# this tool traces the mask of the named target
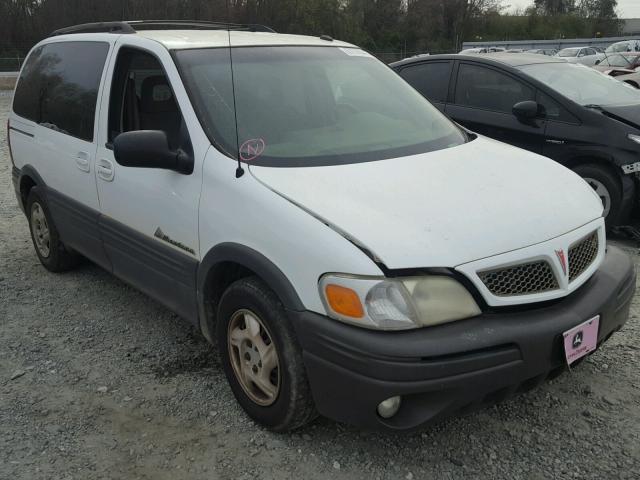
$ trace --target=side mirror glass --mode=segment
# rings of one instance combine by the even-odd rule
[[[115,138],[113,143],[114,157],[118,164],[128,167],[147,168],[156,168],[176,171],[185,174],[190,174],[193,170],[193,159],[185,152],[179,149],[174,151],[170,149],[166,133],[159,130],[140,130],[121,133]]]
[[[542,111],[541,107],[537,102],[529,100],[530,101],[523,101],[515,104],[512,110],[513,114],[520,119],[534,119],[540,116]]]

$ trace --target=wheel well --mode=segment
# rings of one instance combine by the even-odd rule
[[[578,157],[571,160],[564,165],[568,168],[573,169],[579,166],[588,165],[593,165],[605,169],[615,176],[621,186],[622,182],[621,178],[622,176],[621,171],[617,168],[610,162],[604,159],[599,158],[595,157]]]
[[[640,86],[637,82],[630,80],[625,80],[624,82],[638,89]]]
[[[23,175],[20,181],[20,192],[22,203],[26,207],[27,199],[30,191],[33,187],[37,185],[37,184],[31,177],[27,175]]]
[[[211,268],[207,274],[202,292],[206,318],[210,325],[214,325],[216,320],[217,305],[225,290],[234,282],[242,278],[256,275],[256,273],[248,268],[238,263],[229,261],[225,261],[217,264]]]

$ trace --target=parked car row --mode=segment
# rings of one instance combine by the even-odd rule
[[[422,60],[403,60],[390,66],[450,118],[474,132],[550,157],[581,175],[592,187],[603,202],[607,224],[613,226],[626,222],[637,201],[638,177],[640,166],[640,92],[584,66],[566,62],[558,58],[537,55],[500,53],[483,55],[441,55]]]
[[[571,47],[567,49],[576,49],[581,50],[585,48],[590,48],[594,49],[599,53],[605,53],[609,54],[613,53],[636,52],[640,52],[640,39],[629,39],[611,44],[605,49],[597,46],[579,47]],[[557,49],[547,48],[536,48],[527,50],[514,48],[508,50],[502,47],[478,47],[476,48],[472,48],[461,51],[460,54],[467,53],[491,53],[500,51],[521,52],[542,54],[552,56],[556,55],[558,51]]]
[[[595,65],[594,68],[605,74],[615,78],[620,81],[624,82],[636,88],[640,88],[640,71],[637,70],[640,68],[640,52],[624,52],[622,53],[607,54],[605,59]]]
[[[593,66],[599,63],[605,58],[605,54],[594,47],[573,47],[571,48],[566,48],[559,51],[556,56],[565,60],[571,63],[578,63],[589,66]]]
[[[550,56],[554,56],[558,53],[558,49],[531,49],[526,51],[526,53],[539,54]]]

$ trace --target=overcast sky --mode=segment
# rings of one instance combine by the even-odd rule
[[[640,18],[640,0],[618,0],[618,13],[620,18]],[[533,0],[504,0],[504,5],[511,5],[512,8],[525,8],[529,6],[533,3]]]

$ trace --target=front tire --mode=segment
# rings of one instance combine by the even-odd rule
[[[258,423],[275,432],[289,431],[304,426],[317,416],[303,362],[301,349],[284,307],[273,291],[257,277],[247,277],[234,282],[224,293],[219,303],[216,327],[216,336],[222,365],[234,395],[247,414]]]
[[[79,255],[67,248],[60,239],[58,231],[54,223],[43,193],[39,187],[33,187],[28,194],[26,208],[32,241],[37,255],[43,266],[50,271],[58,273],[70,270],[76,266],[79,262]]]
[[[622,189],[619,180],[610,172],[606,169],[593,164],[579,165],[573,170],[580,176],[592,187],[603,203],[605,221],[608,229],[609,228],[619,225],[622,220],[623,209],[622,200]]]

